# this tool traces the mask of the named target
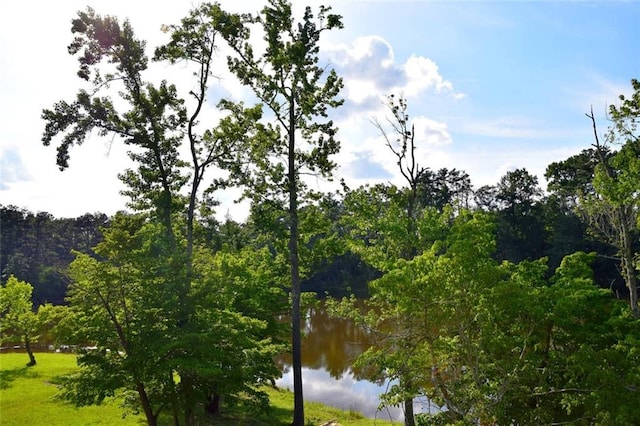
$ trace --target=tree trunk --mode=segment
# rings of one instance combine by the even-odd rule
[[[413,399],[409,398],[404,400],[404,413],[405,417],[404,424],[406,426],[415,426],[414,414],[413,403]]]
[[[289,126],[288,167],[290,236],[289,244],[291,271],[291,284],[292,304],[291,319],[292,341],[292,358],[294,401],[294,409],[293,426],[304,426],[304,410],[302,376],[301,331],[301,314],[300,304],[301,294],[299,270],[298,243],[298,224],[297,175],[295,165],[295,106],[292,94],[289,106]]]
[[[35,366],[36,364],[36,359],[33,353],[30,340],[28,336],[25,336],[25,347],[30,360],[27,366]]]
[[[137,390],[143,410],[144,411],[148,426],[157,426],[157,415],[153,413],[153,408],[152,410],[151,404],[145,389],[143,383],[139,382],[136,385]]]
[[[195,419],[194,412],[193,408],[189,406],[190,407],[185,407],[184,413],[185,425],[186,426],[195,426]]]
[[[205,407],[205,410],[207,414],[214,415],[218,415],[220,412],[221,395],[216,394],[208,396],[208,401]]]
[[[172,407],[172,415],[173,425],[176,426],[180,426],[180,422],[179,417],[178,407],[174,404]]]
[[[632,240],[630,226],[629,228],[630,218],[625,210],[625,206],[618,207],[619,213],[619,219],[621,223],[621,251],[623,275],[630,294],[630,305],[634,318],[640,318],[640,310],[638,304],[638,295],[636,271],[633,264],[634,256],[631,241]]]

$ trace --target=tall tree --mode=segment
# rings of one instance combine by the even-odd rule
[[[373,123],[384,139],[387,146],[394,156],[400,173],[408,185],[405,191],[396,200],[406,207],[401,219],[406,225],[406,234],[398,236],[400,245],[402,249],[395,260],[401,259],[410,260],[419,253],[417,221],[421,209],[419,205],[419,188],[421,183],[425,183],[429,190],[435,190],[430,184],[429,179],[432,175],[428,169],[420,166],[417,161],[416,154],[415,126],[410,123],[407,99],[401,96],[397,98],[394,94],[387,96],[387,106],[391,114],[391,118],[387,118],[385,126],[379,119],[374,119]],[[405,426],[415,426],[413,403],[413,397],[410,373],[405,372],[405,374],[400,374],[400,384],[407,396],[404,401]],[[407,319],[400,316],[399,321],[401,329]]]
[[[598,163],[598,155],[594,148],[582,150],[583,151],[562,161],[554,162],[547,166],[545,173],[545,177],[548,182],[548,190],[556,194],[570,207],[575,207],[579,201],[580,198],[594,193],[593,180],[595,169]]]
[[[622,112],[613,107],[612,112],[616,125],[612,127],[607,135],[608,141],[620,141],[624,144],[619,151],[607,156],[608,148],[600,142],[593,111],[586,116],[591,120],[594,134],[594,147],[599,160],[595,170],[593,183],[595,191],[593,195],[584,198],[583,210],[592,228],[616,248],[620,260],[621,272],[629,292],[630,307],[635,317],[640,317],[640,308],[638,304],[638,282],[635,261],[635,252],[640,203],[638,197],[638,184],[640,180],[640,140],[623,123],[628,117]],[[626,114],[633,114],[630,109]],[[634,123],[631,129],[635,129]]]
[[[525,259],[534,260],[543,256],[545,247],[546,233],[541,201],[543,194],[542,190],[539,186],[537,177],[531,174],[525,169],[518,169],[508,172],[501,178],[496,188],[496,198],[498,210],[496,214],[498,219],[497,234],[497,247],[496,254],[500,260],[507,259],[514,262],[518,262]]]
[[[197,398],[206,399],[201,392],[207,385],[214,394],[213,369],[207,370],[205,363],[230,368],[225,351],[206,353],[197,345],[211,346],[231,329],[234,319],[238,330],[248,330],[255,322],[245,321],[240,313],[231,310],[228,314],[203,309],[194,296],[194,285],[202,282],[204,271],[194,271],[195,227],[199,203],[208,201],[214,190],[225,185],[223,180],[210,180],[212,186],[205,188],[205,172],[212,167],[231,167],[235,166],[236,143],[249,133],[245,126],[252,125],[259,108],[238,110],[236,105],[221,102],[220,109],[231,108],[230,113],[213,127],[203,129],[199,122],[209,93],[213,62],[219,28],[225,28],[227,16],[218,5],[204,4],[190,12],[179,25],[162,27],[171,37],[167,44],[158,48],[153,59],[171,64],[185,62],[195,81],[189,100],[182,98],[176,86],[164,80],[154,84],[148,79],[150,62],[145,51],[145,43],[136,37],[128,20],[121,23],[114,17],[97,15],[90,7],[71,22],[75,36],[68,53],[78,57],[80,78],[88,82],[88,88],[80,89],[73,102],[60,101],[41,115],[46,122],[42,140],[46,146],[59,139],[57,163],[62,170],[68,167],[72,146],[83,142],[93,129],[101,136],[111,133],[131,147],[130,156],[137,168],[126,171],[119,176],[127,186],[125,193],[130,198],[129,207],[146,215],[149,223],[137,218],[134,228],[123,219],[106,234],[111,239],[100,246],[102,262],[81,254],[74,263],[75,295],[72,300],[79,311],[94,309],[85,302],[92,299],[96,312],[90,314],[101,315],[103,326],[98,334],[79,326],[92,342],[112,350],[111,355],[90,353],[83,356],[84,376],[69,384],[67,396],[76,403],[97,402],[114,389],[112,385],[134,385],[149,424],[155,424],[161,406],[173,407],[174,424],[179,422],[178,413],[181,409],[186,424],[194,424],[194,408]],[[83,395],[83,384],[95,373],[107,390],[96,385],[97,394]],[[126,282],[119,273],[122,264],[136,275]],[[122,236],[132,253],[124,253],[115,245]],[[247,331],[246,339],[237,352],[248,353],[251,333]],[[205,327],[208,316],[221,327]],[[150,323],[144,311],[155,317],[155,324]],[[178,384],[173,383],[174,372],[182,378]],[[124,361],[113,354],[119,351],[125,354]],[[186,159],[181,156],[183,144],[188,152]],[[114,377],[109,371],[109,366],[120,376]],[[210,359],[213,353],[220,355],[220,359]]]
[[[386,98],[389,116],[385,121],[374,118],[373,122],[395,159],[398,169],[406,184],[404,188],[382,185],[361,188],[347,192],[344,203],[344,221],[346,228],[350,230],[351,248],[372,266],[382,273],[382,277],[371,282],[371,297],[365,304],[367,310],[383,313],[377,322],[372,316],[368,325],[373,328],[380,351],[367,358],[382,376],[399,380],[388,403],[403,403],[405,425],[415,425],[413,399],[419,392],[419,387],[408,355],[414,347],[413,337],[418,326],[406,312],[395,307],[395,299],[386,297],[404,287],[408,289],[415,285],[410,281],[395,282],[393,276],[399,265],[412,260],[430,247],[434,240],[439,239],[453,217],[457,196],[464,198],[465,188],[468,176],[444,169],[434,173],[418,164],[416,153],[418,142],[408,112],[408,104],[405,98],[391,95]],[[351,310],[358,311],[361,306],[347,302]]]
[[[319,43],[321,34],[325,31],[342,27],[341,16],[329,13],[331,8],[320,6],[317,18],[310,7],[306,8],[301,22],[295,24],[292,12],[292,5],[284,0],[270,0],[258,15],[245,15],[241,26],[224,34],[235,55],[229,57],[229,66],[242,83],[252,88],[258,99],[273,117],[275,125],[267,124],[268,137],[255,141],[249,154],[252,173],[245,173],[248,195],[258,203],[264,202],[286,207],[286,221],[289,240],[288,246],[290,269],[292,305],[292,344],[294,388],[294,425],[304,425],[304,415],[301,364],[300,260],[299,255],[299,241],[300,235],[298,214],[300,207],[310,200],[312,195],[300,177],[306,172],[330,178],[335,165],[329,157],[339,151],[339,142],[334,138],[337,130],[332,121],[327,119],[328,109],[341,105],[342,101],[337,98],[343,82],[332,69],[327,73],[325,67],[319,65]],[[262,31],[266,46],[263,54],[257,55],[249,41],[252,29],[256,27]]]
[[[588,148],[565,160],[554,162],[547,166],[545,176],[548,182],[547,188],[550,193],[545,202],[545,221],[549,230],[549,243],[547,254],[550,260],[550,266],[559,266],[559,262],[564,256],[577,251],[589,252],[594,251],[599,254],[595,260],[593,266],[596,271],[596,279],[602,288],[611,288],[618,295],[627,295],[628,291],[620,273],[616,256],[616,249],[591,226],[586,213],[584,201],[595,197],[596,193],[593,182],[598,161],[598,156],[594,148]],[[608,150],[604,155],[608,158],[612,153]]]

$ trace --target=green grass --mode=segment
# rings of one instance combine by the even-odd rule
[[[76,369],[75,356],[67,354],[45,353],[36,353],[37,365],[32,367],[25,367],[29,357],[23,353],[0,353],[0,426],[45,425],[49,426],[140,425],[147,424],[143,416],[130,415],[122,419],[122,411],[117,401],[111,400],[99,406],[82,407],[78,408],[55,399],[57,388],[53,383],[56,377]],[[213,418],[201,418],[198,423],[204,425],[213,424],[227,426],[237,425],[256,426],[282,426],[290,424],[292,418],[293,394],[286,390],[265,388],[270,397],[271,407],[269,414],[255,416],[245,411],[241,405],[230,407],[223,407],[223,415]],[[385,421],[364,418],[360,413],[341,410],[312,402],[305,402],[305,417],[308,425],[320,425],[332,420],[344,426],[378,426],[393,424]],[[160,421],[161,425],[172,425],[169,417],[161,417]]]
[[[24,425],[48,425],[52,426],[63,425],[138,425],[145,424],[144,418],[137,416],[129,416],[123,420],[121,409],[114,400],[100,406],[94,406],[78,408],[54,399],[58,389],[52,382],[55,377],[69,372],[76,368],[75,356],[67,354],[43,353],[36,353],[37,365],[32,367],[25,367],[28,357],[25,353],[0,354],[0,422],[1,426]]]

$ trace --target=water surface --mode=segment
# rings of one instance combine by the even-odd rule
[[[377,383],[367,380],[362,372],[354,371],[351,366],[356,357],[370,347],[371,339],[366,331],[347,320],[331,318],[325,309],[321,302],[317,307],[309,309],[302,328],[305,334],[302,343],[302,358],[303,394],[305,400],[319,402],[342,409],[357,411],[370,418],[399,421],[404,419],[402,407],[387,407],[379,409],[379,397],[388,390],[390,382]],[[284,365],[285,373],[275,384],[293,390],[293,375],[289,368],[290,358],[284,357],[279,360]],[[417,400],[413,404],[416,413],[425,410],[425,404]]]

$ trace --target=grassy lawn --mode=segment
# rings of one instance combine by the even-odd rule
[[[45,425],[49,426],[138,425],[147,424],[143,416],[128,416],[122,419],[122,411],[117,401],[112,400],[100,406],[77,408],[54,399],[58,389],[52,382],[55,377],[69,372],[76,368],[75,356],[67,354],[36,353],[37,365],[33,367],[25,367],[29,357],[23,353],[0,353],[0,426]],[[282,426],[290,424],[292,418],[293,396],[291,392],[285,390],[267,389],[271,403],[271,409],[268,415],[256,417],[242,411],[241,406],[225,411],[221,417],[199,419],[199,424],[274,426]],[[340,410],[308,401],[305,405],[305,414],[308,425],[320,425],[332,420],[344,426],[389,425],[393,423],[378,420],[366,419],[359,413]],[[161,424],[169,426],[172,422],[168,418],[161,418]]]
[[[122,419],[122,411],[114,400],[106,405],[77,408],[53,399],[57,391],[57,387],[50,382],[56,376],[70,372],[76,367],[75,356],[67,354],[43,353],[36,353],[37,365],[33,367],[25,367],[28,357],[25,353],[0,354],[0,424],[4,426],[21,425],[141,425],[146,423],[142,417],[132,416]]]

